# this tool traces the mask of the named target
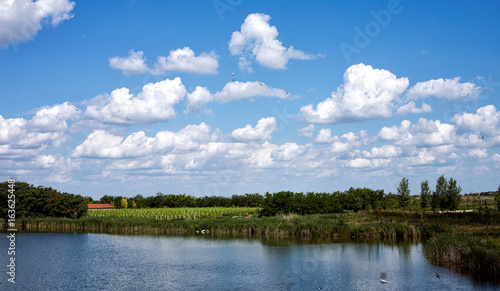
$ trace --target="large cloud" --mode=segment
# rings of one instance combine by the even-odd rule
[[[29,125],[32,130],[49,132],[54,131],[65,131],[68,127],[67,121],[79,119],[80,115],[80,111],[73,105],[66,102],[59,105],[55,105],[51,107],[44,107],[38,110],[35,115],[30,121]]]
[[[29,120],[22,118],[13,118],[5,119],[0,115],[0,156],[4,155],[8,158],[15,158],[24,160],[32,158],[41,152],[52,147],[59,147],[69,140],[68,129],[68,122],[78,119],[80,113],[75,106],[67,102],[52,106],[48,106],[37,110],[34,117]]]
[[[255,58],[260,65],[275,69],[285,69],[287,64],[290,59],[313,59],[317,57],[316,55],[311,55],[295,49],[291,46],[286,49],[277,38],[278,34],[277,27],[269,25],[270,15],[254,13],[247,16],[241,27],[241,31],[237,31],[233,32],[229,45],[229,49],[232,55],[240,56],[239,65],[243,71],[252,72],[251,63],[250,58]]]
[[[67,0],[39,0],[34,2],[30,0],[24,0],[10,1],[2,0],[0,3],[0,47],[6,47],[10,44],[14,43],[31,41],[43,27],[44,22],[48,22],[54,27],[63,21],[72,18],[71,12],[76,4]]]
[[[458,140],[455,126],[450,124],[444,123],[438,120],[428,120],[424,118],[420,118],[418,122],[412,125],[410,121],[406,120],[402,121],[400,126],[384,127],[379,131],[378,136],[381,140],[392,141],[397,145],[426,147],[430,146],[447,145],[456,143]]]
[[[454,122],[461,131],[466,132],[472,132],[483,135],[488,136],[500,134],[500,130],[498,127],[500,124],[500,111],[497,111],[495,105],[487,105],[476,110],[476,113],[467,113],[457,114],[452,118],[452,122]]]
[[[104,105],[89,105],[86,110],[84,116],[88,118],[96,120],[103,123],[134,124],[150,123],[161,121],[167,121],[175,116],[174,106],[182,100],[186,94],[186,90],[180,78],[178,77],[173,80],[168,79],[155,83],[151,83],[144,85],[142,91],[135,96],[129,93],[129,88],[121,88],[113,91]]]
[[[407,78],[398,78],[389,71],[380,69],[373,69],[370,65],[358,64],[348,68],[344,74],[344,84],[337,88],[337,90],[330,95],[333,96],[318,104],[315,110],[312,104],[305,106],[300,109],[300,116],[306,121],[310,123],[333,123],[346,122],[379,118],[386,118],[391,117],[394,105],[393,102],[399,99],[400,94],[408,87],[409,82]]]
[[[453,79],[443,79],[431,80],[424,82],[420,82],[415,85],[408,90],[407,96],[413,99],[421,98],[425,98],[431,96],[439,98],[451,99],[451,100],[464,97],[477,97],[481,90],[481,88],[470,82],[460,83],[460,77],[457,77]]]

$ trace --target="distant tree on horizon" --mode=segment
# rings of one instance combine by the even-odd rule
[[[450,177],[450,179],[448,183],[448,188],[446,194],[446,200],[445,207],[446,209],[455,210],[459,207],[461,200],[460,196],[461,188],[460,186],[457,186],[457,181],[454,179]]]
[[[436,187],[435,191],[433,191],[431,199],[431,206],[432,210],[434,210],[438,208],[444,209],[445,204],[444,203],[447,190],[448,186],[448,183],[444,176],[444,174],[437,179]]]
[[[403,177],[397,189],[399,197],[399,201],[400,207],[404,208],[408,206],[410,202],[411,198],[410,197],[410,192],[408,179],[404,178]]]
[[[422,209],[426,209],[430,204],[431,196],[431,191],[429,187],[429,184],[427,180],[421,182],[421,194],[420,192],[421,199],[420,203]]]

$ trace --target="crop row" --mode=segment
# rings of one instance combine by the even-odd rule
[[[88,211],[88,216],[93,217],[124,217],[145,218],[161,220],[182,219],[190,219],[192,220],[208,218],[220,216],[244,216],[257,212],[257,208],[253,207],[208,207],[206,208],[162,208],[140,209],[125,209],[103,210],[92,210]]]

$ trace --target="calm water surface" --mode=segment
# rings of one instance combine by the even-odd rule
[[[217,239],[206,236],[182,237],[130,236],[99,234],[35,233],[17,233],[16,248],[16,284],[7,283],[7,268],[3,267],[0,290],[318,290],[319,285],[325,290],[499,290],[491,285],[473,282],[469,278],[446,269],[430,265],[422,255],[422,244],[400,244],[396,245],[359,243],[290,244],[258,239]],[[8,264],[7,239],[1,239],[1,265]],[[389,284],[380,285],[379,278],[382,271],[386,273]],[[444,276],[440,280],[432,275],[435,271]]]

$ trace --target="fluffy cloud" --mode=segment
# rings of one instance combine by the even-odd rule
[[[209,90],[205,87],[197,86],[194,91],[187,94],[186,103],[186,109],[184,110],[184,114],[187,115],[191,113],[198,113],[205,112],[210,114],[211,110],[206,109],[206,104],[212,101],[213,97]]]
[[[67,121],[78,119],[79,113],[74,106],[66,102],[50,107],[44,107],[38,110],[32,119],[26,120],[22,118],[5,119],[0,115],[0,144],[2,147],[0,154],[14,155],[20,158],[26,158],[31,157],[50,147],[58,147],[65,143],[69,137],[67,133],[68,126]]]
[[[398,78],[387,70],[375,69],[368,65],[358,64],[348,68],[344,74],[344,84],[337,88],[337,90],[330,95],[333,96],[318,104],[315,110],[313,105],[308,105],[301,108],[299,115],[306,121],[310,123],[334,123],[354,121],[378,118],[387,118],[392,115],[393,107],[393,102],[399,99],[399,95],[407,88],[409,82],[407,78]]]
[[[250,58],[255,58],[258,63],[263,66],[275,69],[286,69],[287,62],[291,59],[300,59],[304,60],[317,58],[316,55],[307,54],[299,50],[295,50],[292,46],[286,49],[278,39],[278,29],[274,26],[270,26],[268,22],[272,18],[268,15],[255,13],[247,16],[241,27],[241,31],[237,31],[233,32],[229,45],[229,49],[232,55],[239,56],[239,66],[243,71],[252,72],[251,63]]]
[[[72,18],[71,12],[75,6],[75,2],[70,2],[66,0],[39,0],[34,2],[30,0],[18,0],[16,1],[0,1],[0,47],[6,47],[10,44],[14,43],[31,41],[43,27],[43,24],[48,23],[55,27],[63,21]]]
[[[33,118],[30,120],[29,125],[33,130],[40,131],[50,132],[55,131],[65,131],[68,127],[67,120],[75,120],[79,118],[81,114],[79,110],[73,105],[66,102],[59,105],[55,105],[51,107],[45,107],[38,110]]]
[[[171,50],[168,57],[158,57],[157,62],[151,72],[153,74],[162,74],[166,71],[177,71],[201,74],[217,74],[218,64],[217,58],[214,53],[209,54],[203,53],[200,56],[196,57],[194,51],[188,47],[184,47],[184,49]]]
[[[136,132],[128,136],[125,140],[121,137],[113,135],[103,130],[94,130],[82,144],[76,147],[73,154],[74,157],[112,158],[137,157],[145,155],[150,147],[152,140],[146,137],[143,131]]]
[[[206,109],[206,104],[212,102],[219,102],[223,103],[256,97],[272,97],[281,99],[292,98],[296,97],[281,89],[273,88],[268,86],[263,83],[257,81],[251,82],[244,82],[234,81],[226,84],[222,90],[212,94],[206,87],[197,86],[194,91],[188,94],[187,98],[185,114],[202,112],[206,112],[210,113],[210,111]]]
[[[431,96],[453,100],[454,99],[465,97],[477,97],[481,90],[481,88],[470,82],[460,83],[460,76],[453,79],[443,79],[431,80],[424,82],[419,82],[407,91],[407,96],[413,99],[421,98],[425,98]]]
[[[497,111],[494,105],[487,105],[476,110],[476,113],[469,113],[457,114],[452,118],[452,122],[454,122],[460,130],[465,132],[470,131],[480,134],[488,136],[494,135],[500,133],[500,129],[498,127],[500,123],[500,111]]]
[[[257,124],[254,129],[251,125],[247,125],[243,128],[239,128],[232,131],[231,135],[234,140],[244,142],[261,142],[267,140],[271,138],[271,134],[277,129],[277,123],[274,117],[266,117],[268,118],[263,118],[259,120]]]
[[[331,133],[331,129],[327,128],[324,128],[320,130],[314,141],[314,142],[319,143],[331,143],[336,140],[338,140],[338,137],[332,137]]]
[[[384,127],[379,131],[378,136],[381,140],[394,141],[396,145],[403,145],[410,146],[408,145],[423,146],[434,146],[450,144],[457,142],[458,138],[456,135],[456,129],[454,125],[443,123],[438,120],[428,120],[424,118],[420,118],[418,122],[412,125],[410,121],[406,120],[402,121],[400,126]]]
[[[418,114],[432,112],[432,110],[431,106],[425,103],[423,103],[421,108],[420,109],[416,107],[415,102],[412,101],[402,106],[397,110],[397,114],[401,115],[412,114]]]
[[[474,158],[484,159],[488,157],[487,150],[485,149],[472,149],[468,151],[468,155]]]
[[[353,168],[364,168],[369,167],[372,165],[370,160],[362,158],[358,158],[351,160],[347,161],[345,165],[348,167]]]
[[[218,131],[211,133],[211,128],[203,122],[199,125],[189,125],[178,132],[164,131],[158,132],[155,137],[147,137],[143,131],[135,132],[125,138],[111,134],[103,130],[96,130],[90,134],[82,144],[76,147],[73,153],[73,157],[94,158],[133,158],[151,155],[158,155],[168,153],[179,153],[191,151],[199,149],[200,145],[217,139]]]
[[[26,131],[25,127],[27,123],[26,119],[20,118],[14,118],[4,119],[0,114],[0,145],[5,144],[10,144],[14,141],[25,135]]]
[[[366,151],[363,151],[363,155],[367,158],[391,158],[400,156],[402,152],[402,148],[392,145],[384,145],[380,147],[373,147],[370,152]]]
[[[145,59],[143,56],[143,51],[135,52],[133,49],[129,51],[129,57],[120,57],[116,56],[109,59],[109,64],[111,68],[121,70],[124,75],[139,74],[143,74],[148,72],[148,68],[145,63]]]
[[[315,128],[313,124],[311,124],[307,126],[297,130],[297,134],[300,136],[311,138],[313,137],[315,130]]]
[[[180,102],[186,94],[186,90],[180,78],[178,77],[173,80],[168,79],[155,83],[150,83],[143,86],[142,91],[135,96],[129,93],[129,88],[121,88],[113,91],[104,105],[89,105],[84,113],[84,117],[96,120],[103,123],[134,124],[148,123],[162,121],[167,121],[175,116],[174,105]]]

